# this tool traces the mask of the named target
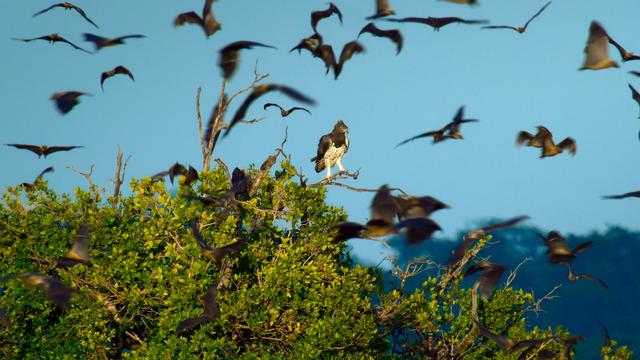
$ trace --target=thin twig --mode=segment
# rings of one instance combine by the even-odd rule
[[[511,270],[509,275],[505,283],[505,287],[509,287],[511,284],[515,279],[517,275],[517,272],[521,266],[525,264],[526,262],[531,261],[534,259],[530,257],[526,257],[512,270]]]
[[[562,285],[558,284],[545,295],[541,298],[535,300],[528,306],[524,310],[524,312],[534,312],[538,317],[540,312],[547,312],[541,308],[544,301],[549,301],[561,297],[554,294]]]
[[[91,178],[94,168],[95,165],[93,163],[90,167],[90,171],[86,173],[84,173],[80,171],[73,166],[71,165],[67,165],[66,167],[70,170],[84,177],[87,181],[89,185],[91,193],[92,192],[97,192],[95,188],[96,188]]]

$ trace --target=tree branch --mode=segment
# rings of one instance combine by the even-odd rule
[[[554,294],[562,285],[558,284],[545,295],[541,298],[535,300],[528,306],[524,310],[524,312],[534,312],[538,317],[540,312],[547,312],[541,308],[544,301],[549,301],[561,297]]]
[[[515,279],[517,275],[517,272],[521,266],[523,266],[526,262],[534,260],[530,257],[526,257],[512,270],[511,270],[509,275],[505,283],[505,287],[509,287],[511,284]]]
[[[120,190],[121,186],[124,181],[124,179],[126,172],[126,168],[131,156],[128,156],[123,165],[122,160],[123,155],[119,144],[117,150],[116,169],[114,181],[114,190],[112,204],[112,206],[115,210],[117,207],[120,195]]]

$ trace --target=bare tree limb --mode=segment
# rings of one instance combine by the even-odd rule
[[[120,145],[118,145],[117,148],[116,169],[114,181],[114,191],[113,195],[112,206],[115,210],[117,207],[120,195],[120,190],[121,186],[124,181],[126,170],[127,165],[131,157],[130,155],[123,164],[122,159],[123,156]]]
[[[532,303],[524,309],[524,312],[534,312],[538,317],[540,312],[547,312],[541,308],[544,301],[548,301],[559,298],[560,296],[553,294],[563,285],[558,284],[545,295],[539,299],[535,299]]]
[[[509,287],[511,284],[515,279],[517,275],[517,272],[521,266],[523,266],[526,262],[531,261],[534,259],[530,257],[526,257],[512,270],[511,270],[509,275],[505,283],[505,287]]]
[[[91,178],[94,169],[94,165],[93,163],[90,167],[90,171],[86,173],[84,173],[80,171],[73,166],[71,165],[67,165],[66,167],[70,170],[84,177],[87,181],[89,185],[91,193],[92,192],[98,193],[97,192],[97,187],[93,182]]]

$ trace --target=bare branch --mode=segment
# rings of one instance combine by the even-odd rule
[[[346,179],[351,178],[355,180],[359,177],[360,169],[358,169],[358,170],[352,173],[349,172],[345,170],[346,171],[341,171],[337,173],[314,184],[310,185],[312,187],[316,187],[329,184],[332,184],[334,180],[339,179]]]
[[[545,295],[542,298],[536,299],[528,306],[524,310],[524,312],[534,312],[538,317],[540,312],[547,312],[541,308],[544,301],[548,301],[556,299],[561,296],[553,294],[563,285],[558,284]]]
[[[231,182],[231,175],[228,167],[220,158],[216,158],[215,161],[223,170],[225,174],[225,175],[229,181],[230,184]]]
[[[87,181],[89,185],[91,193],[92,192],[96,192],[97,194],[97,187],[93,182],[91,178],[93,171],[95,165],[93,163],[90,167],[90,171],[88,173],[84,173],[80,171],[73,166],[71,165],[67,165],[66,167],[70,170],[84,177]]]
[[[259,74],[257,68],[258,70],[258,61],[257,59],[254,68],[254,79],[251,83],[251,84],[232,95],[228,100],[225,106],[225,107],[229,105],[236,97],[252,89],[255,85],[269,76],[269,74]]]
[[[202,121],[202,117],[200,107],[201,87],[198,87],[196,95],[196,109],[198,126],[199,136],[203,157],[205,157],[206,153],[205,145],[204,140],[204,135]]]
[[[124,181],[126,170],[127,165],[131,157],[130,155],[123,164],[122,159],[123,156],[120,145],[118,145],[117,150],[116,169],[114,181],[114,190],[112,203],[112,207],[115,209],[118,203],[120,195],[120,190],[121,186]]]
[[[509,275],[505,283],[505,287],[509,287],[511,284],[515,279],[517,275],[517,272],[521,266],[523,266],[526,262],[531,261],[534,259],[530,257],[526,257],[512,270],[511,270]]]

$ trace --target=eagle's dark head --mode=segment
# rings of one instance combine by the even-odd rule
[[[335,133],[348,133],[348,128],[346,124],[341,120],[339,120],[335,125],[333,131]]]

